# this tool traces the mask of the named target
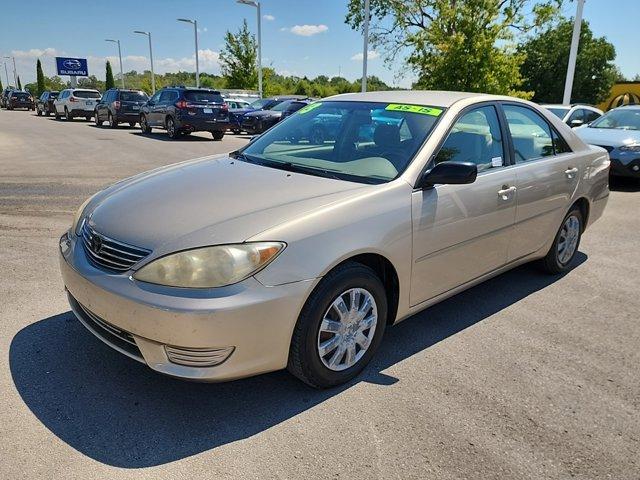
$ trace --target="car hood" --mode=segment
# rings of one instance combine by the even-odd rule
[[[256,110],[258,111],[253,111],[246,114],[245,113],[245,117],[261,117],[259,118],[268,117],[277,117],[281,116],[282,112],[278,111],[262,110]]]
[[[628,144],[640,143],[640,131],[618,129],[594,128],[586,126],[574,129],[574,131],[584,142],[589,144],[609,146],[616,148]]]
[[[98,232],[119,241],[153,250],[153,258],[178,250],[207,245],[241,242],[265,230],[327,205],[350,197],[373,186],[291,172],[248,163],[223,156],[196,160],[158,169],[121,182],[98,194],[87,208],[89,224]]]

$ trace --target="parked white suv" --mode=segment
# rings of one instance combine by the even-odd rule
[[[557,104],[543,104],[540,105],[550,111],[572,128],[574,128],[589,124],[604,114],[600,109],[589,105],[581,104],[564,105]]]
[[[96,105],[102,96],[99,91],[92,89],[77,89],[66,89],[62,91],[54,102],[54,108],[55,118],[59,120],[62,115],[69,121],[76,117],[84,117],[88,121],[93,117]]]

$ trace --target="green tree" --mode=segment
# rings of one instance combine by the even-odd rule
[[[105,86],[105,90],[108,90],[115,87],[115,83],[114,79],[111,65],[109,61],[106,61],[106,65]]]
[[[564,85],[573,28],[573,20],[566,19],[530,38],[519,47],[519,51],[527,57],[520,68],[524,79],[523,87],[535,92],[533,99],[538,102],[557,103],[563,100]],[[616,55],[614,46],[603,37],[594,37],[588,23],[583,21],[580,36],[572,94],[572,101],[596,104],[606,100],[613,84],[622,75],[613,63]]]
[[[36,66],[37,88],[37,96],[39,97],[46,90],[45,79],[40,59],[38,59],[37,62]]]
[[[227,30],[225,37],[225,44],[220,54],[220,63],[222,72],[226,79],[228,88],[248,89],[257,87],[257,70],[256,66],[257,50],[257,46],[255,36],[250,33],[248,27],[247,22],[245,19],[242,26],[235,35]]]
[[[1,78],[0,81],[0,92],[4,90]]]
[[[455,90],[531,96],[525,92],[518,91],[523,81],[518,70],[525,57],[516,52],[514,31],[528,31],[547,22],[556,15],[563,0],[371,0],[371,15],[370,36],[372,46],[382,53],[388,63],[398,60],[417,76],[416,88]],[[350,0],[346,22],[355,30],[363,27],[363,0]]]
[[[22,90],[22,86],[21,81],[19,76],[17,76],[17,86],[18,90]]]

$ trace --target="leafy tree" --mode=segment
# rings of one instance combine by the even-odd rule
[[[254,36],[249,31],[246,18],[236,35],[227,30],[225,37],[225,44],[220,54],[220,64],[223,75],[226,77],[228,88],[237,88],[241,89],[256,88],[257,82],[257,70],[256,66],[257,50],[257,44]]]
[[[0,92],[4,90],[1,78],[0,81]]]
[[[561,102],[563,98],[565,78],[573,29],[573,20],[566,19],[530,38],[519,47],[519,51],[526,56],[521,68],[525,88],[535,91],[534,100],[538,102],[553,103]],[[588,23],[583,21],[580,36],[572,94],[572,101],[596,104],[607,99],[613,83],[622,75],[613,63],[616,54],[614,46],[603,37],[594,37]]]
[[[19,76],[17,76],[17,86],[18,90],[22,90],[22,86],[21,81]]]
[[[98,80],[95,75],[91,75],[91,76],[78,79],[78,87],[83,88],[87,88],[101,90],[105,90],[105,82]]]
[[[115,87],[115,83],[114,79],[111,65],[109,61],[106,61],[105,83],[105,90],[107,90]]]
[[[514,31],[528,31],[547,22],[556,14],[563,0],[371,0],[371,14],[370,37],[372,46],[380,51],[389,63],[399,60],[419,78],[415,85],[419,88],[456,90],[530,96],[530,93],[518,91],[523,82],[518,69],[524,59],[523,55],[515,52]],[[355,30],[363,27],[363,0],[350,0],[346,22]]]
[[[37,90],[37,96],[39,97],[46,89],[45,80],[40,59],[38,59],[37,62],[36,67],[37,87],[36,92]]]

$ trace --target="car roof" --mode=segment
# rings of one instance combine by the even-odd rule
[[[614,108],[617,109],[627,109],[640,110],[640,104],[627,104],[629,105],[624,105]]]
[[[394,91],[377,91],[362,93],[349,93],[336,95],[328,97],[324,100],[375,102],[400,103],[437,106],[446,108],[461,100],[477,97],[486,97],[488,101],[493,98],[497,99],[499,98],[504,99],[505,97],[496,96],[478,93],[447,91],[411,90],[398,90]]]

